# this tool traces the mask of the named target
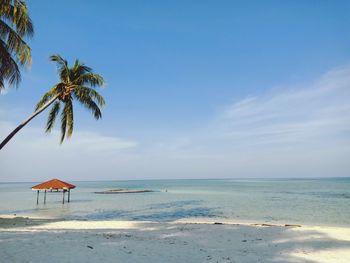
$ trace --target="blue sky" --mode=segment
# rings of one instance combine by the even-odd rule
[[[49,176],[73,180],[167,178],[275,177],[334,176],[349,176],[350,166],[345,157],[349,156],[350,130],[350,50],[349,19],[350,3],[346,1],[70,1],[32,1],[28,2],[35,29],[35,36],[30,42],[33,52],[33,64],[31,69],[23,72],[23,80],[18,90],[10,90],[0,97],[0,134],[2,138],[17,123],[30,113],[41,95],[57,81],[55,65],[48,61],[49,55],[57,53],[71,61],[78,58],[104,76],[108,84],[101,92],[106,97],[107,105],[103,111],[103,120],[96,122],[83,108],[75,107],[75,135],[62,146],[58,146],[58,134],[45,135],[43,129],[47,113],[43,114],[22,131],[0,154],[1,181],[41,180]],[[71,172],[67,174],[56,162],[64,162]]]

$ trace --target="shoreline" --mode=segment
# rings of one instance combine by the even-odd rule
[[[334,224],[315,224],[295,222],[285,221],[278,221],[274,222],[259,220],[252,220],[248,219],[242,220],[230,219],[218,218],[220,217],[214,218],[199,217],[191,218],[186,218],[180,219],[159,221],[155,220],[143,220],[121,219],[100,219],[78,218],[69,218],[59,217],[39,216],[32,214],[0,214],[0,221],[3,219],[14,219],[18,218],[20,219],[37,220],[58,221],[65,222],[69,221],[86,222],[88,221],[93,222],[103,221],[104,222],[115,222],[156,223],[165,223],[188,224],[198,224],[211,225],[211,224],[224,225],[254,226],[275,227],[312,227],[339,228],[350,229],[350,225]],[[0,224],[0,232],[1,230],[1,222]]]
[[[112,229],[135,228],[141,225],[196,225],[205,227],[206,226],[224,226],[241,227],[264,228],[268,228],[303,229],[336,230],[334,231],[343,230],[349,235],[349,242],[350,240],[350,226],[318,225],[319,224],[312,225],[306,224],[302,225],[298,224],[280,224],[276,223],[272,224],[268,223],[252,221],[217,220],[205,219],[183,219],[171,221],[151,221],[129,220],[110,219],[100,220],[78,219],[51,218],[43,217],[19,216],[9,215],[0,215],[0,233],[6,231],[14,231],[18,230],[22,231],[29,230],[50,230],[54,229],[69,230],[81,230]]]

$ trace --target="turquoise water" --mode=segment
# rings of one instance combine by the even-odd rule
[[[89,219],[94,220],[109,219],[132,220],[169,221],[180,219],[193,218],[207,218],[240,221],[251,221],[273,223],[315,224],[328,225],[350,225],[350,178],[334,178],[332,179],[258,179],[240,180],[236,179],[218,180],[156,180],[122,181],[73,182],[78,187],[72,190],[71,203],[62,204],[62,193],[48,193],[46,206],[42,203],[44,195],[40,195],[40,203],[36,206],[36,192],[29,189],[37,183],[0,183],[0,214],[8,214],[46,216],[70,219]],[[146,189],[156,190],[151,193],[104,195],[95,194],[93,192],[117,188]]]

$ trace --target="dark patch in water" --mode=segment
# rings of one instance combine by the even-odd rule
[[[350,193],[341,193],[323,192],[293,192],[289,191],[281,192],[271,192],[265,191],[265,193],[273,193],[285,195],[289,195],[306,196],[312,196],[320,198],[331,198],[346,199],[350,199]],[[270,199],[274,199],[279,197],[273,197]]]
[[[319,193],[315,192],[317,193],[311,193],[314,195],[319,197],[328,198],[333,198],[346,199],[350,199],[350,193],[321,193],[323,192]]]
[[[186,209],[178,209],[171,211],[161,211],[154,213],[149,214],[145,213],[137,213],[137,211],[123,211],[119,210],[115,211],[103,211],[92,214],[90,214],[83,216],[69,216],[64,218],[69,219],[88,219],[92,220],[113,219],[140,220],[141,221],[171,221],[184,218],[201,217],[214,217],[222,213],[215,212],[211,209],[202,207]]]
[[[176,208],[183,208],[183,207],[191,205],[191,206],[195,205],[199,205],[203,203],[205,201],[201,200],[186,200],[182,201],[177,201],[165,203],[163,203],[152,205],[148,208],[151,209],[159,209]]]
[[[130,211],[122,210],[102,210],[91,214],[80,216],[73,216],[75,215],[64,217],[67,219],[88,219],[92,220],[113,219],[138,220],[143,221],[171,221],[180,219],[184,218],[203,217],[215,217],[222,214],[222,213],[210,208],[204,207],[198,207],[184,208],[189,205],[199,204],[204,201],[190,200],[188,201],[183,201],[164,203],[150,206],[150,208],[146,209]]]

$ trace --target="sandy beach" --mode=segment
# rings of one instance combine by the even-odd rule
[[[350,1],[258,1],[138,1],[0,0],[0,263],[350,263]]]
[[[350,228],[342,227],[312,226],[288,226],[282,225],[266,226],[259,224],[244,223],[216,222],[193,220],[169,222],[165,223],[130,221],[70,221],[64,220],[16,217],[1,217],[0,222],[0,257],[3,262],[136,262],[144,263],[149,262],[237,262],[306,262],[311,263],[350,262]]]

